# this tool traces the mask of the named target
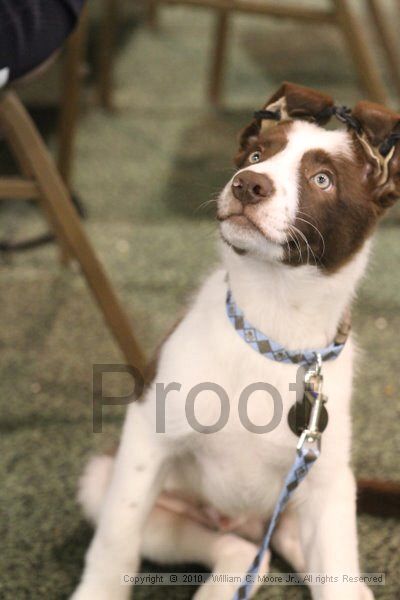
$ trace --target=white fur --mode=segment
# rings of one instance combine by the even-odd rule
[[[79,484],[77,499],[84,509],[84,515],[91,523],[96,524],[99,518],[101,506],[108,486],[111,478],[112,468],[114,460],[113,457],[106,455],[92,457],[88,463],[80,479]]]
[[[163,347],[156,379],[147,391],[143,402],[134,402],[129,407],[110,485],[104,499],[94,490],[97,470],[101,473],[99,485],[103,489],[109,463],[93,463],[83,479],[80,497],[91,519],[100,513],[97,529],[86,559],[85,571],[73,600],[120,600],[128,598],[131,590],[119,584],[121,573],[136,571],[140,555],[164,562],[199,561],[216,572],[244,572],[255,553],[263,523],[270,517],[285,476],[293,460],[297,439],[287,426],[287,413],[297,396],[289,388],[289,382],[295,382],[296,366],[272,362],[252,350],[235,332],[225,314],[226,272],[235,298],[249,321],[272,338],[291,349],[321,347],[331,342],[345,307],[350,304],[367,262],[370,245],[366,244],[357,256],[336,274],[327,277],[312,266],[288,267],[276,261],[277,253],[270,252],[267,260],[259,258],[265,240],[253,237],[254,253],[238,257],[229,246],[222,249],[224,266],[210,275],[203,285],[186,317]],[[298,489],[275,534],[273,544],[296,568],[316,573],[358,573],[354,477],[350,470],[350,401],[352,382],[353,344],[350,338],[338,360],[324,364],[324,389],[329,398],[329,426],[324,434],[322,456]],[[238,401],[241,391],[249,384],[264,381],[275,386],[283,400],[283,419],[271,433],[255,434],[244,428],[238,417]],[[213,382],[222,386],[229,396],[230,410],[228,422],[221,431],[210,434],[199,433],[190,428],[185,415],[185,402],[189,390],[201,382]],[[205,502],[227,516],[248,518],[248,529],[244,524],[235,534],[212,531],[184,517],[153,507],[162,488]],[[267,169],[275,177],[283,177],[289,168],[295,172],[301,156],[310,146],[345,152],[347,147],[345,134],[324,132],[308,124],[295,124],[295,138],[283,153],[286,162],[278,156],[253,168],[257,170]],[[365,585],[328,585],[311,588],[314,600],[361,600],[373,597]],[[213,392],[201,392],[196,401],[196,419],[205,426],[215,423],[220,413],[220,402]],[[272,416],[272,401],[264,392],[255,392],[250,399],[247,412],[252,423],[266,424]],[[281,191],[281,208],[276,207],[276,222],[296,210],[296,178],[295,174]],[[155,432],[157,385],[179,383],[167,394],[165,402],[165,434]],[[196,599],[230,599],[234,589],[204,586],[196,593]],[[248,234],[237,230],[236,235],[242,239]]]

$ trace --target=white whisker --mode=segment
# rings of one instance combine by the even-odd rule
[[[195,210],[198,211],[203,209],[210,205],[210,204],[217,203],[217,199],[215,198],[211,198],[198,205]]]
[[[312,254],[314,261],[315,265],[317,265],[317,260],[315,254],[312,249],[306,237],[302,231],[293,225],[292,224],[292,229],[299,234],[304,241],[306,245],[307,249],[307,263],[309,263],[310,253]]]
[[[294,235],[292,235],[291,229],[292,231],[292,226],[289,226],[289,228],[288,232],[291,238],[295,244],[299,252],[299,262],[302,262],[303,260],[302,255],[301,246],[294,232],[293,231]]]
[[[326,244],[325,246],[325,241],[323,236],[319,229],[309,221],[298,216],[296,216],[297,219],[307,224],[313,228],[314,228],[320,237],[322,241],[323,247],[321,256],[323,256],[325,252]],[[305,213],[301,212],[300,210],[298,214],[303,214],[307,217],[309,217],[310,216]]]
[[[289,264],[291,261],[291,252],[288,236],[287,234],[283,234],[285,235],[286,242],[285,242],[288,249],[289,257]]]

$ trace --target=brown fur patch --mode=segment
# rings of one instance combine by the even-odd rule
[[[305,153],[301,161],[299,178],[300,182],[299,205],[295,226],[307,240],[314,255],[318,266],[328,272],[335,272],[352,258],[370,234],[382,211],[381,207],[374,201],[370,184],[365,175],[365,160],[356,150],[354,161],[344,156],[332,156],[322,150],[312,150]],[[308,262],[314,264],[314,258],[301,235],[297,234],[298,245],[291,241],[286,253],[285,262],[294,266]],[[320,189],[313,182],[311,178],[320,172],[328,173],[333,181],[333,188],[325,191]]]
[[[293,123],[288,122],[284,122],[278,124],[270,129],[259,132],[257,127],[252,124],[242,132],[241,145],[238,153],[235,158],[235,163],[239,168],[243,168],[251,164],[248,160],[250,154],[256,151],[260,151],[261,155],[261,161],[267,160],[283,150],[286,146],[288,142],[288,133]]]

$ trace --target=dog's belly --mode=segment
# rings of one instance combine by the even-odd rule
[[[246,440],[241,440],[226,433],[221,437],[208,436],[207,442],[196,447],[195,451],[175,461],[166,487],[192,499],[195,503],[212,507],[220,513],[234,519],[240,517],[253,517],[268,518],[272,512],[294,453],[284,449],[281,454],[269,444],[261,442],[260,436],[246,436]]]

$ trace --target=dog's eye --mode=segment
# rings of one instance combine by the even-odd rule
[[[317,186],[322,190],[326,190],[330,188],[332,184],[332,180],[330,176],[326,173],[324,172],[320,172],[315,175],[312,179]]]
[[[261,159],[261,152],[257,151],[255,151],[249,155],[248,159],[250,163],[256,163],[260,161]]]

